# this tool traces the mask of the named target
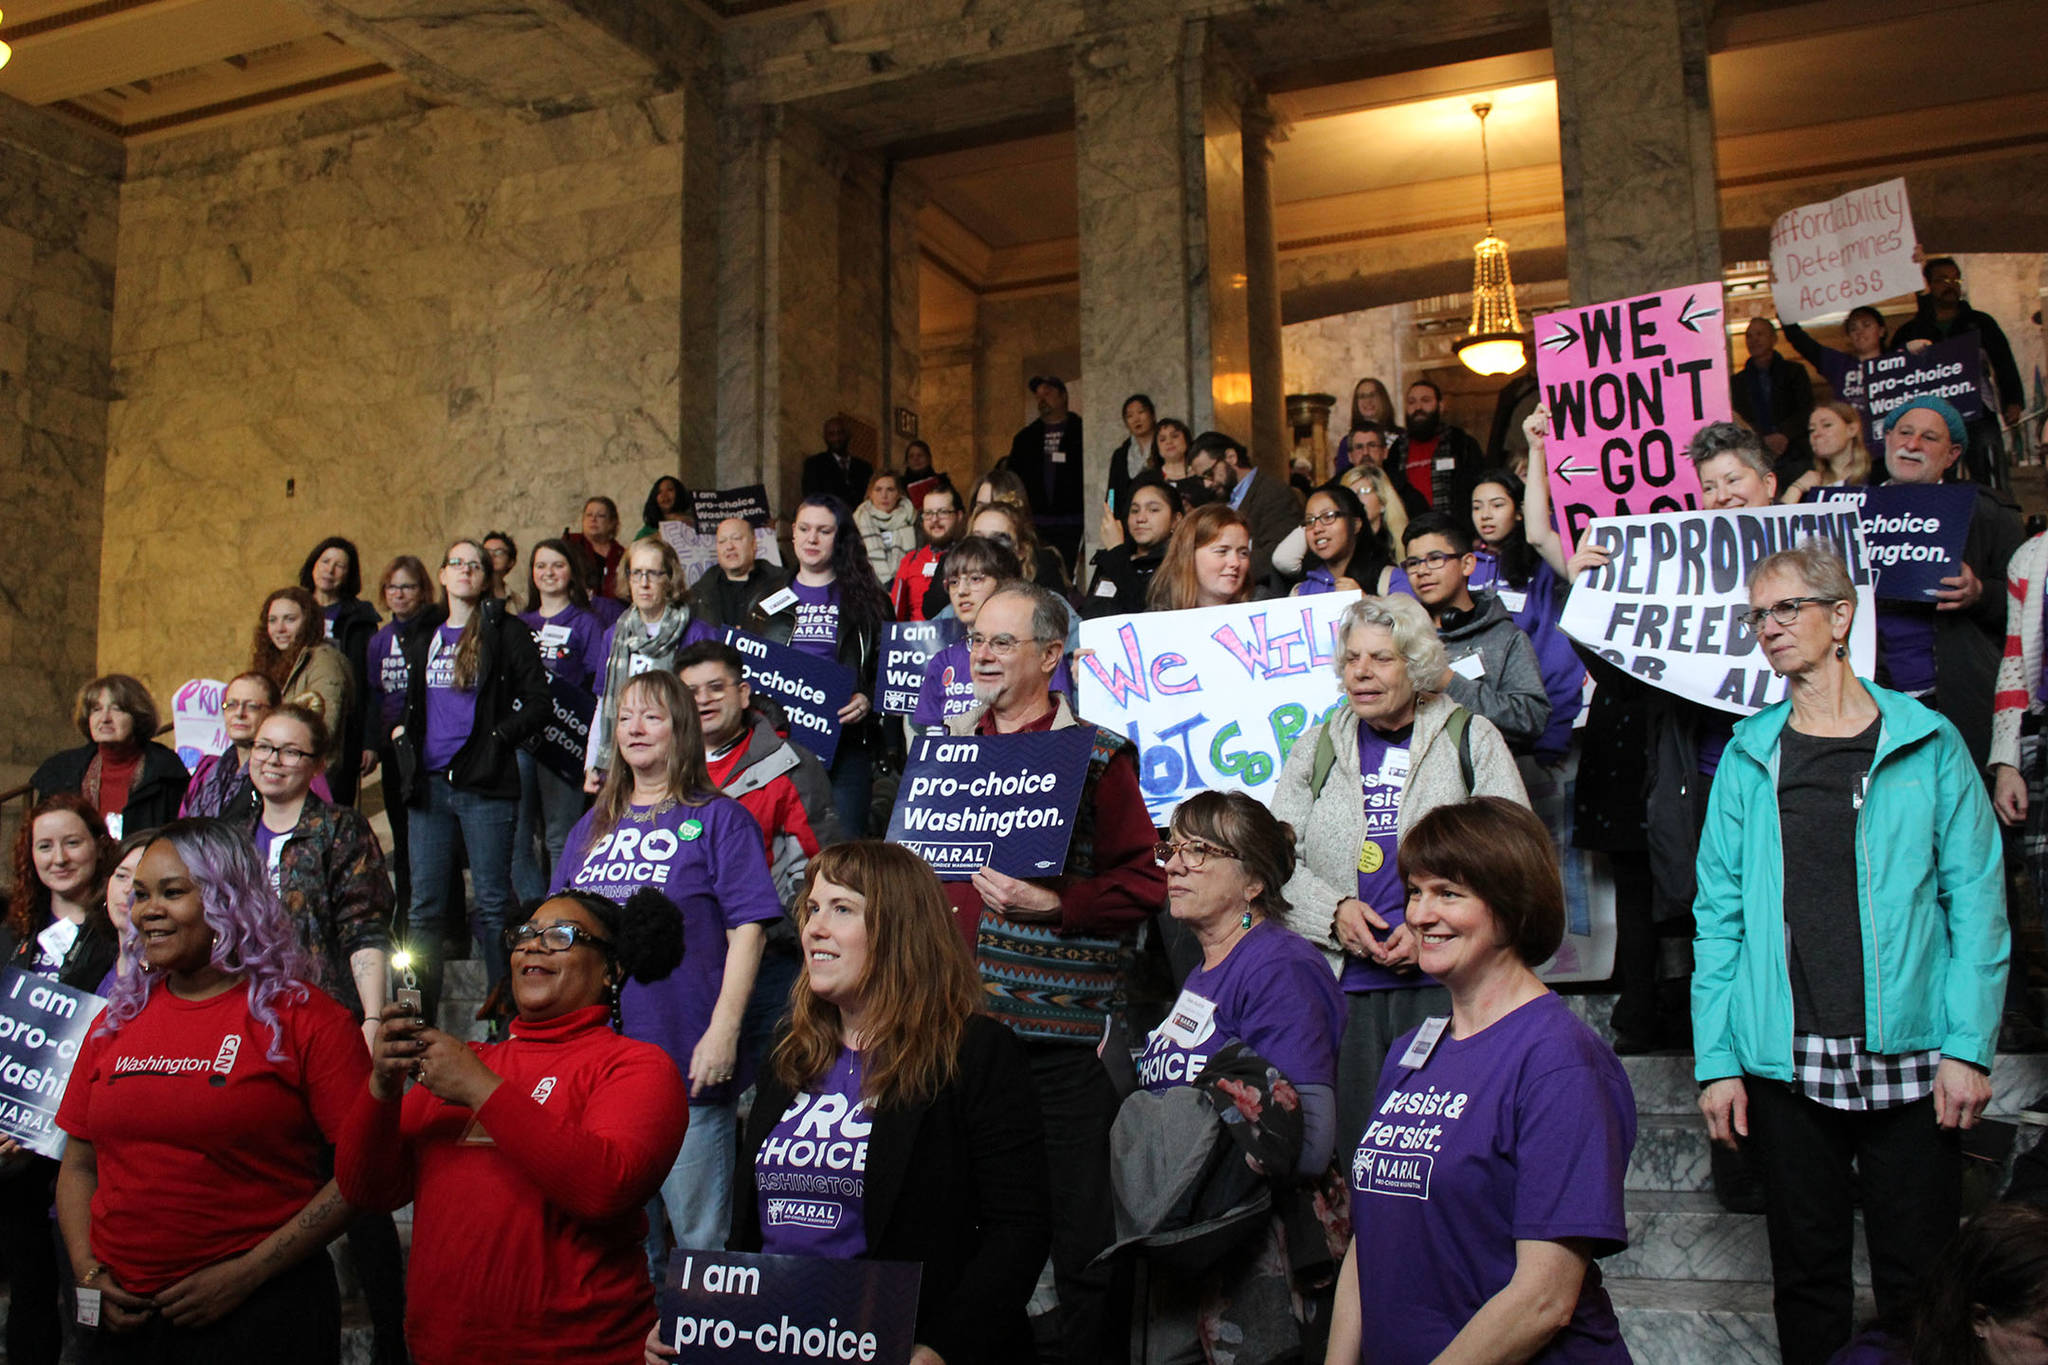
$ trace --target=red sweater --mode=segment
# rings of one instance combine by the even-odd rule
[[[684,1082],[666,1052],[612,1032],[603,1007],[594,1005],[542,1023],[514,1022],[507,1043],[470,1045],[504,1082],[474,1114],[415,1085],[399,1103],[380,1102],[363,1086],[339,1139],[336,1176],[344,1197],[356,1207],[388,1210],[415,1201],[407,1302],[407,1340],[419,1365],[488,1360],[504,1365],[637,1364],[655,1312],[645,1256],[643,1207],[673,1166],[689,1117]]]

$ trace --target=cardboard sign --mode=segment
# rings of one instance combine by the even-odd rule
[[[1904,178],[1897,178],[1822,202],[1804,205],[1779,216],[1772,228],[1773,300],[1781,321],[1797,323],[1888,298],[1912,294],[1921,287],[1920,268],[1913,258],[1916,239]]]
[[[1540,392],[1551,416],[1545,448],[1552,501],[1568,554],[1592,518],[1698,508],[1698,476],[1683,451],[1692,435],[1709,422],[1729,419],[1731,406],[1721,283],[1712,282],[1536,317],[1534,324]]]
[[[1606,519],[1594,522],[1586,534],[1614,554],[1608,566],[1587,571],[1574,585],[1560,622],[1564,631],[1617,666],[1657,687],[1703,705],[1745,716],[1786,698],[1788,686],[1771,668],[1756,636],[1736,622],[1750,607],[1746,583],[1752,568],[1770,555],[1818,536],[1842,554],[1859,599],[1849,642],[1853,667],[1869,678],[1875,670],[1875,568],[1868,555],[1855,508],[1815,504]]]
[[[222,718],[225,683],[210,679],[192,679],[182,685],[173,696],[174,739],[179,756],[189,771],[195,769],[200,758],[225,752],[229,744]]]
[[[563,779],[580,787],[584,779],[590,728],[597,704],[594,694],[571,682],[549,673],[548,678],[550,714],[539,733],[530,741],[528,747],[539,764]]]
[[[962,632],[959,622],[950,619],[943,621],[907,622],[887,626],[879,657],[878,711],[907,718],[915,712],[928,662],[941,650],[961,638]]]
[[[913,1263],[678,1249],[672,1254],[657,1299],[657,1324],[662,1344],[675,1350],[679,1365],[742,1361],[771,1365],[814,1365],[818,1362],[905,1365],[913,1351],[922,1266]]]
[[[922,857],[943,880],[966,880],[985,865],[1021,879],[1057,876],[1063,867],[1095,737],[1090,727],[1076,726],[1053,731],[987,736],[923,735],[913,740],[887,837]]]
[[[692,490],[695,520],[708,533],[714,533],[719,522],[734,517],[744,518],[755,528],[770,527],[772,518],[764,485],[759,483],[732,489],[714,491]]]
[[[769,695],[782,707],[790,727],[789,738],[811,751],[828,769],[833,762],[842,729],[838,716],[857,690],[859,679],[852,668],[734,628],[727,628],[724,639],[743,656],[746,682],[756,691]]]
[[[46,1157],[61,1158],[66,1138],[54,1121],[79,1049],[107,1002],[102,997],[59,984],[56,980],[9,966],[0,973],[0,1134]]]
[[[1100,618],[1082,624],[1082,646],[1095,652],[1076,661],[1076,710],[1091,721],[1127,735],[1138,746],[1141,786],[1155,826],[1165,827],[1180,800],[1202,790],[1241,790],[1269,803],[1274,782],[1296,738],[1340,703],[1341,688],[1333,666],[1339,650],[1338,622],[1359,593],[1342,592],[1219,607]]]
[[[661,536],[676,552],[681,563],[686,584],[692,584],[716,563],[715,522],[708,524],[710,529],[699,531],[680,521],[661,522],[659,530]],[[756,554],[757,560],[780,566],[779,548],[773,530],[765,526],[755,529]]]
[[[1876,357],[1860,366],[1861,398],[1855,402],[1867,415],[1871,430],[1881,437],[1890,418],[1919,398],[1940,397],[1948,400],[1967,420],[1985,415],[1980,340],[1975,332],[1967,332],[1933,343],[1917,355],[1900,353]],[[1881,449],[1872,452],[1882,459]]]
[[[1821,504],[1848,503],[1858,507],[1867,553],[1878,571],[1876,591],[1879,598],[1925,603],[1934,600],[1942,578],[1959,575],[1963,551],[1977,499],[1974,484],[1921,485],[1893,483],[1875,487],[1818,489]]]

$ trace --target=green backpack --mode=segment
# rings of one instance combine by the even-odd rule
[[[1473,714],[1461,705],[1454,705],[1451,715],[1446,720],[1444,732],[1451,737],[1458,747],[1461,775],[1468,795],[1473,789],[1474,771],[1470,739],[1470,722]],[[1309,787],[1312,799],[1320,796],[1336,758],[1336,751],[1330,735],[1330,726],[1326,721],[1319,731],[1313,758]]]

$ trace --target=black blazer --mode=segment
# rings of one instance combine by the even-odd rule
[[[1253,583],[1263,583],[1271,573],[1274,549],[1302,523],[1303,501],[1287,481],[1267,471],[1261,469],[1253,479],[1238,510],[1250,527],[1252,558],[1249,578]]]
[[[487,597],[478,607],[481,633],[473,729],[448,765],[452,785],[488,797],[517,800],[521,792],[515,750],[542,728],[551,713],[547,676],[529,627],[507,611],[502,600]],[[425,788],[422,776],[426,735],[426,674],[428,657],[439,626],[446,620],[445,608],[435,605],[419,615],[420,626],[403,637],[410,672],[402,735],[394,743],[407,752],[403,799],[409,805],[423,804]]]
[[[1767,368],[1771,391],[1771,420],[1775,430],[1787,439],[1786,457],[1803,460],[1809,468],[1811,458],[1808,422],[1814,405],[1810,380],[1804,367],[1774,352]],[[1746,360],[1735,368],[1731,376],[1731,403],[1737,415],[1754,427],[1758,420],[1750,378],[1750,367]]]
[[[152,739],[144,741],[141,764],[132,782],[122,814],[123,834],[159,827],[176,818],[191,776],[175,751]],[[89,743],[54,754],[35,770],[30,782],[38,800],[60,793],[81,791],[89,765],[97,750],[97,744]]]
[[[1050,1249],[1049,1176],[1038,1103],[1024,1049],[1008,1029],[984,1014],[967,1021],[956,1078],[926,1104],[875,1113],[867,1156],[864,1213],[869,1259],[917,1262],[924,1266],[915,1336],[951,1365],[1020,1365],[1035,1358],[1026,1308]],[[754,1160],[793,1096],[771,1069],[763,1069],[735,1179],[732,1250],[755,1252],[762,1246]]]
[[[873,464],[856,456],[849,456],[848,469],[843,473],[835,456],[829,451],[820,451],[807,457],[802,468],[801,485],[802,495],[829,494],[839,497],[850,511],[865,499],[868,484],[873,474]]]

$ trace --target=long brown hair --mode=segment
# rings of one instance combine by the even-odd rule
[[[483,544],[483,538],[459,537],[449,543],[443,553],[437,575],[445,572],[448,558],[458,546],[471,546],[484,566],[484,588],[459,634],[453,664],[453,683],[458,690],[469,691],[476,689],[482,643],[482,624],[485,606],[491,599],[491,585],[495,581],[490,558]],[[450,596],[444,582],[440,594],[440,603],[445,613],[450,603]]]
[[[311,591],[295,586],[275,590],[264,599],[255,626],[249,671],[264,673],[282,690],[304,651],[322,640],[324,632],[322,609]],[[270,639],[266,628],[269,606],[280,600],[290,600],[302,611],[302,622],[298,635],[287,650],[279,650]]]
[[[1855,407],[1839,400],[1828,400],[1815,406],[1827,410],[1845,424],[1849,432],[1848,443],[1838,460],[1838,467],[1832,470],[1816,455],[1813,466],[1825,476],[1831,473],[1839,476],[1839,481],[1853,486],[1869,483],[1873,462],[1872,454],[1864,440],[1863,416]]]
[[[648,694],[667,710],[672,728],[672,746],[665,774],[665,795],[684,805],[701,806],[720,794],[708,771],[700,722],[693,700],[673,671],[653,670],[630,678],[620,691],[619,708],[623,710],[627,696],[637,690]],[[585,850],[593,847],[616,827],[631,806],[636,781],[631,770],[622,759],[610,765],[593,807]]]
[[[1215,541],[1229,526],[1243,527],[1250,536],[1249,523],[1226,503],[1210,503],[1196,509],[1177,525],[1169,539],[1163,558],[1148,590],[1147,605],[1149,610],[1176,610],[1197,605],[1200,596],[1195,561],[1197,551]],[[1237,600],[1248,600],[1255,584],[1248,571]]]
[[[897,845],[867,839],[828,846],[810,861],[799,903],[799,924],[807,920],[816,883],[825,881],[863,896],[868,958],[859,987],[864,1005],[866,1042],[863,1093],[873,1110],[922,1103],[955,1078],[967,1019],[980,1009],[984,996],[972,963],[965,952],[939,881],[925,861]],[[790,1030],[773,1054],[774,1074],[795,1092],[823,1077],[838,1056],[844,1040],[839,1008],[811,993],[807,974],[800,973],[792,989]]]
[[[60,792],[44,798],[25,813],[13,847],[13,890],[9,898],[4,920],[18,947],[51,922],[53,896],[36,871],[33,858],[34,824],[41,816],[68,811],[78,817],[95,840],[94,886],[86,898],[89,920],[96,914],[104,916],[104,885],[113,867],[112,846],[102,815],[80,792]]]

